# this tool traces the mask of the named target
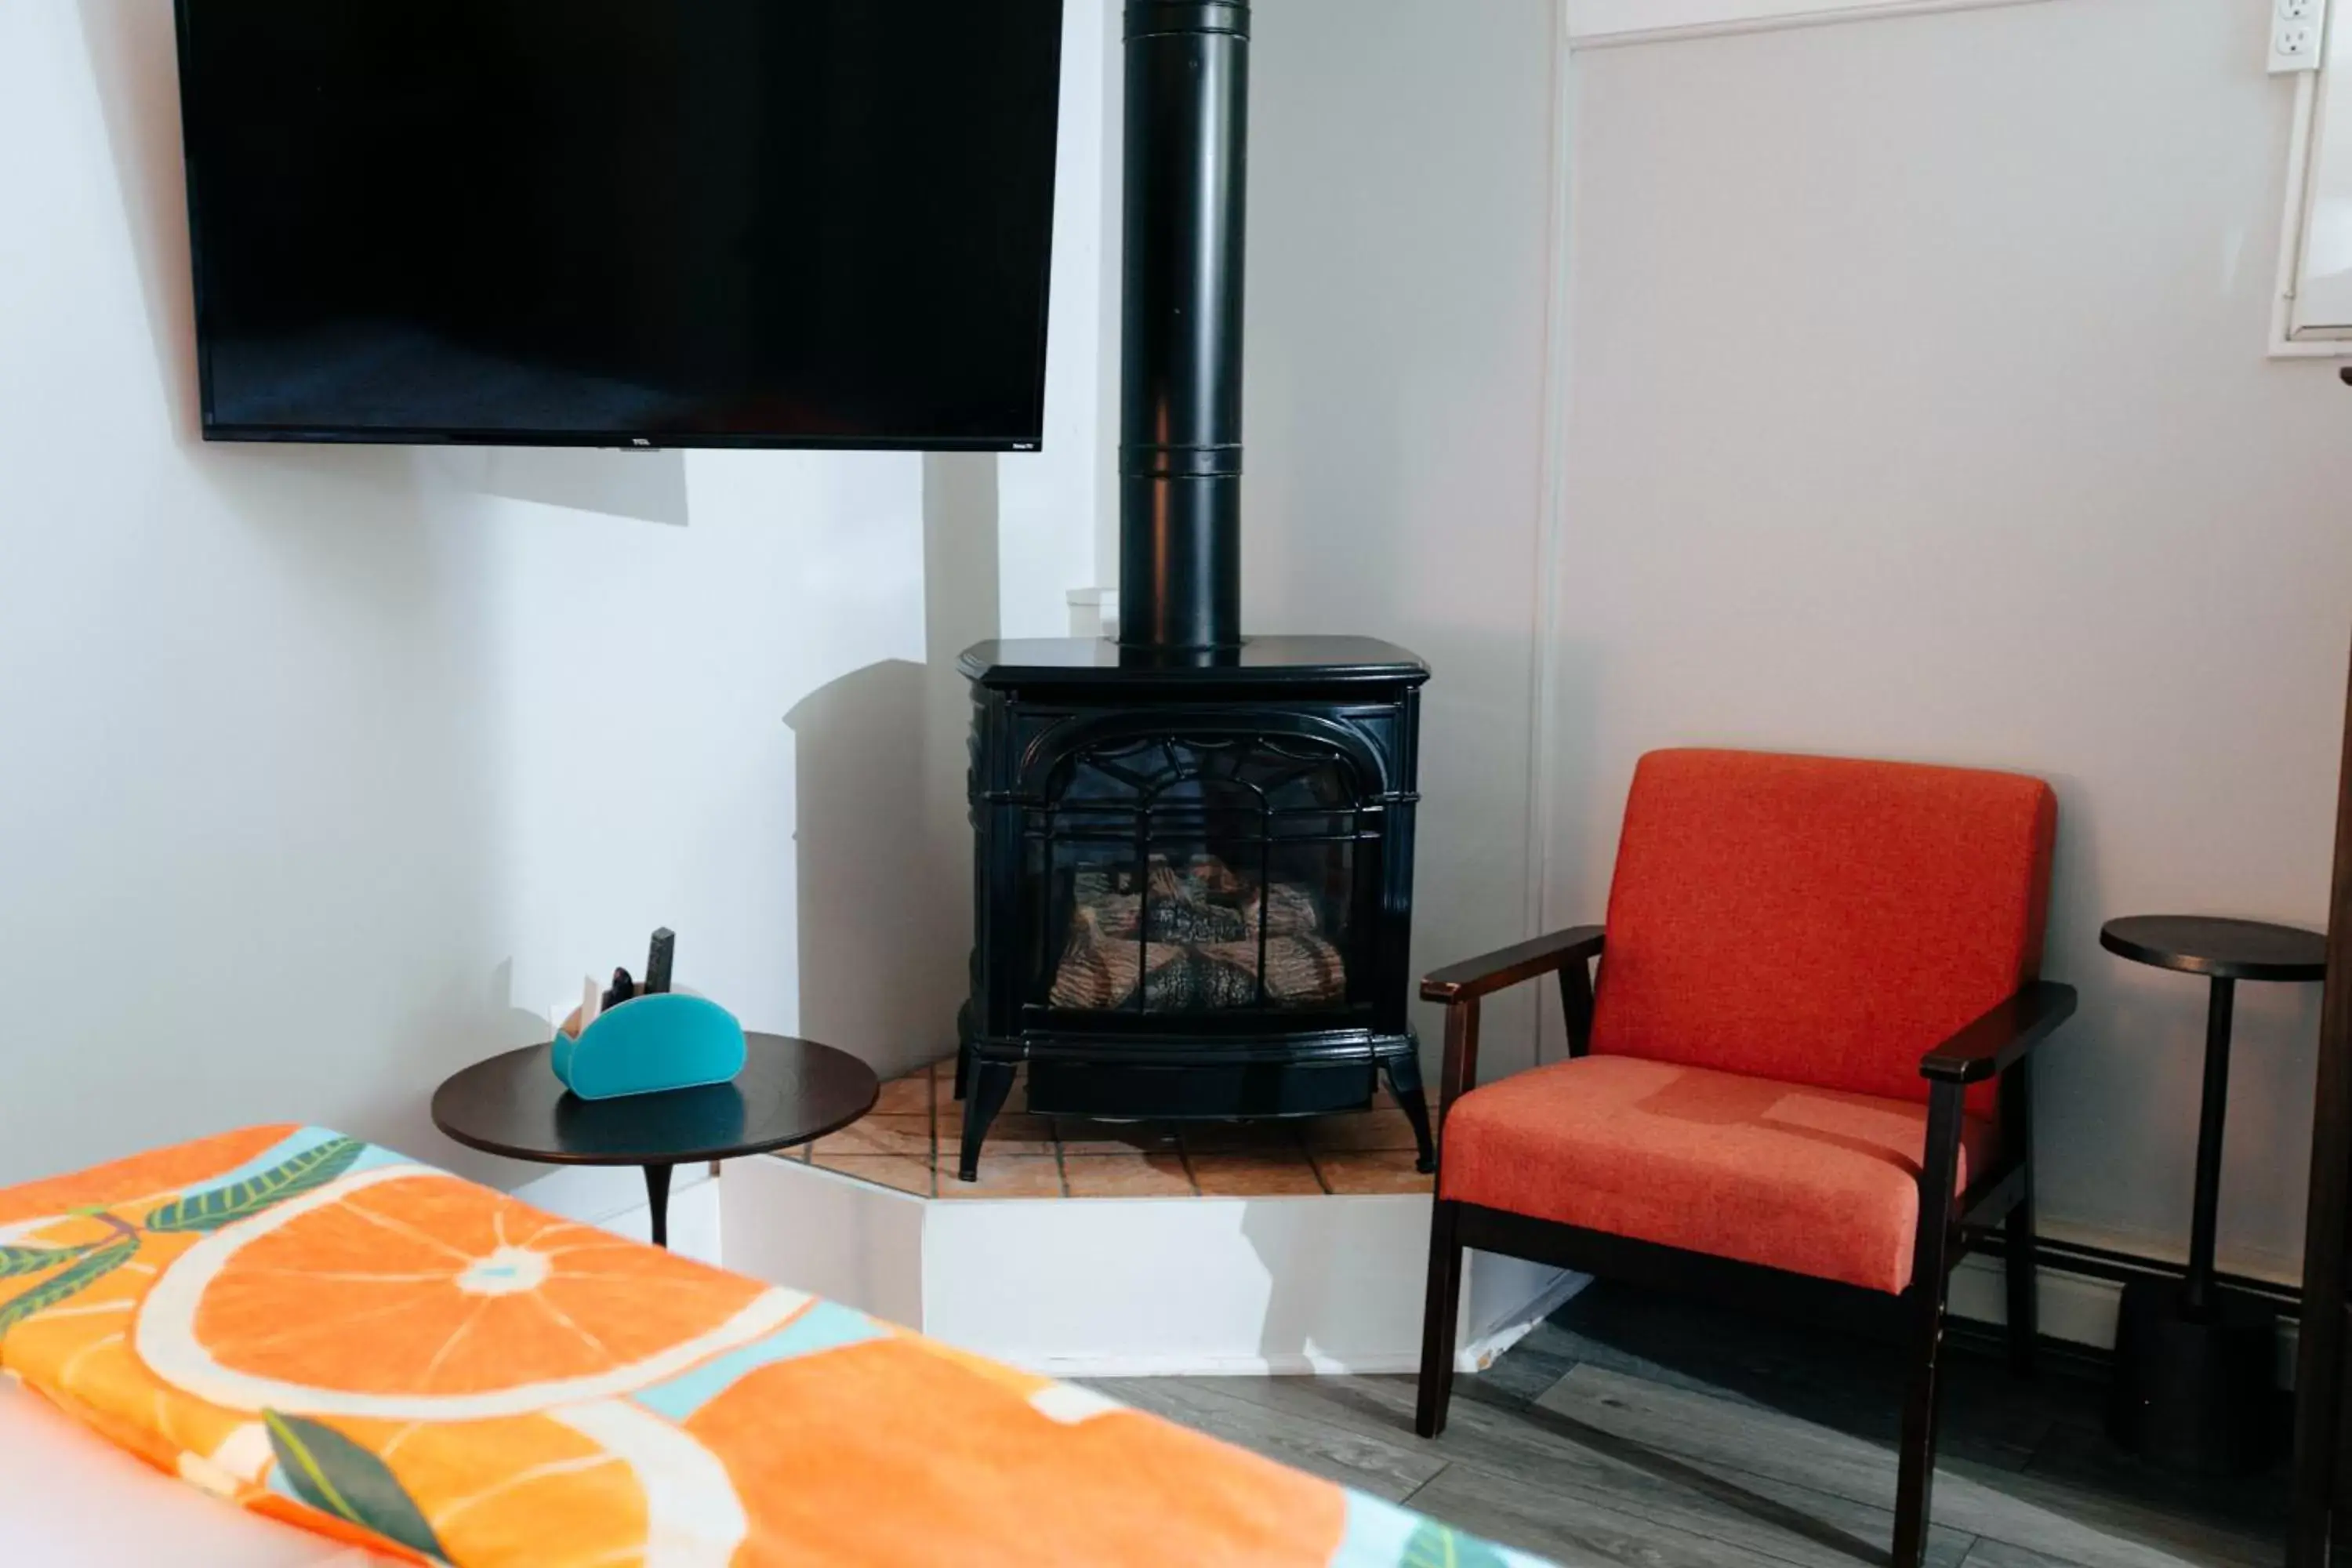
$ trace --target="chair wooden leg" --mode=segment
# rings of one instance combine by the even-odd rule
[[[2016,1062],[2003,1077],[2000,1092],[2003,1137],[2012,1148],[2021,1151],[2023,1179],[2021,1198],[2006,1217],[2004,1234],[2008,1349],[2012,1373],[2030,1377],[2034,1373],[2038,1345],[2038,1258],[2035,1226],[2034,1171],[2032,1145],[2032,1061],[2030,1056]]]
[[[1920,1202],[1913,1265],[1909,1384],[1902,1416],[1895,1531],[1891,1562],[1895,1568],[1922,1568],[1930,1518],[1939,1397],[1940,1358],[1949,1269],[1952,1223],[1963,1098],[1958,1083],[1938,1083],[1931,1092],[1920,1179]]]
[[[1458,1205],[1440,1199],[1433,1204],[1424,1318],[1423,1355],[1418,1385],[1415,1432],[1424,1438],[1434,1438],[1444,1429],[1453,1378],[1463,1252],[1458,1241]]]
[[[1923,1279],[1917,1283],[1923,1297],[1938,1299],[1934,1309],[1923,1309],[1914,1331],[1909,1381],[1902,1418],[1895,1522],[1892,1563],[1895,1568],[1922,1568],[1931,1507],[1939,1395],[1939,1356],[1942,1333],[1940,1296],[1944,1293]]]
[[[2007,1292],[2007,1338],[2011,1372],[2021,1377],[2032,1377],[2037,1365],[2038,1331],[2037,1248],[2029,1177],[2028,1194],[2006,1218],[2004,1235],[2005,1268]]]

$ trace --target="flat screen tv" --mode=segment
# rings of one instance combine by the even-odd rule
[[[1040,443],[1062,0],[177,0],[179,48],[205,436],[238,440],[1022,449]]]

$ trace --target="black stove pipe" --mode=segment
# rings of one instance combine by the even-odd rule
[[[1249,21],[1248,0],[1128,0],[1125,15],[1124,260],[1119,606],[1121,646],[1160,652],[1238,647],[1240,636],[1241,365]]]

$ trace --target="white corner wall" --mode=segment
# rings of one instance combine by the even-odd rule
[[[1417,972],[1525,938],[1533,874],[1530,776],[1550,267],[1553,29],[1551,0],[1478,0],[1433,14],[1399,0],[1285,0],[1258,7],[1254,18],[1247,321],[1244,626],[1253,633],[1354,633],[1386,638],[1420,652],[1435,672],[1424,696],[1413,961]],[[1522,991],[1490,1007],[1484,1070],[1496,1075],[1528,1064],[1530,995]],[[1419,1023],[1433,1068],[1443,1028],[1431,1008]]]
[[[594,967],[637,961],[653,925],[680,932],[680,980],[728,1001],[755,1027],[819,1031],[888,1068],[948,1048],[961,982],[968,847],[953,801],[961,769],[911,759],[961,756],[962,714],[939,699],[949,660],[996,624],[994,475],[986,459],[750,453],[633,454],[205,446],[198,441],[170,0],[0,6],[0,709],[9,733],[0,785],[0,984],[13,999],[0,1043],[0,1184],[244,1121],[324,1121],[510,1185],[538,1173],[471,1155],[438,1138],[425,1114],[434,1084],[468,1059],[545,1036],[544,1010]]]
[[[1575,73],[1571,383],[1560,552],[1559,832],[1548,901],[1562,923],[1600,910],[1633,761],[1659,744],[1727,743],[1978,763],[2043,773],[2061,793],[2061,841],[2046,971],[2083,989],[2082,1015],[2049,1048],[2039,1087],[2043,1214],[2053,1231],[2158,1254],[2185,1242],[2205,988],[2110,958],[2095,945],[2101,921],[2129,911],[2200,910],[2324,924],[2352,598],[2352,401],[2329,367],[2263,359],[2292,88],[2264,77],[2260,10],[2227,0],[2062,0],[2046,5],[1580,53]],[[2226,1267],[2292,1276],[2299,1259],[2318,990],[2242,986],[2220,1247]]]

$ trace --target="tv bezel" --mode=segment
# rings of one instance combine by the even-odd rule
[[[192,149],[191,7],[199,0],[173,0],[175,58],[197,374],[200,435],[205,442],[317,445],[537,447],[651,451],[676,449],[751,449],[937,452],[1036,452],[1043,451],[1055,245],[1053,237],[1061,169],[1061,131],[1058,93],[1064,65],[1064,33],[1068,0],[1048,0],[1055,9],[1050,69],[1057,89],[1050,172],[1043,216],[1046,236],[1039,288],[1039,319],[1032,407],[1034,433],[1025,436],[886,437],[663,431],[655,429],[538,429],[228,424],[215,418],[200,216],[203,202]]]

